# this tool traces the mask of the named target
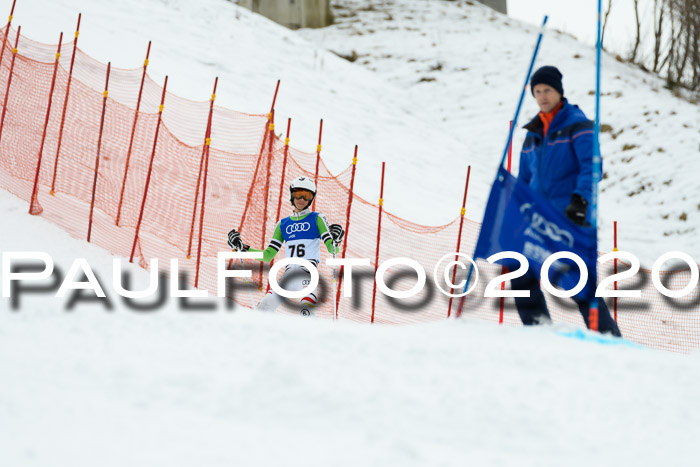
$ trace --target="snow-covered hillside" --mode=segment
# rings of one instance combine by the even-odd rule
[[[111,292],[111,256],[99,248],[88,246],[40,218],[25,215],[27,204],[1,191],[0,206],[2,246],[9,251],[42,250],[52,255],[63,277],[77,254],[86,259],[101,280],[114,308],[110,310],[102,303],[80,301],[68,312],[71,295],[59,300],[50,293],[24,293],[17,311],[10,311],[9,298],[0,301],[0,462],[5,467],[51,466],[108,467],[167,465],[172,466],[354,466],[497,465],[540,466],[694,466],[700,453],[698,448],[700,355],[684,356],[634,347],[630,343],[582,334],[600,343],[567,338],[559,334],[576,334],[569,327],[530,329],[502,327],[468,319],[412,326],[373,326],[257,313],[247,310],[188,311],[174,301],[147,311],[126,308]],[[147,282],[147,272],[131,266],[136,284]],[[51,278],[40,285],[56,285]]]
[[[371,465],[694,466],[698,458],[700,357],[657,352],[563,326],[534,329],[500,327],[467,318],[414,326],[374,326],[230,310],[221,301],[210,311],[185,309],[182,303],[166,300],[147,311],[127,307],[112,291],[112,257],[105,251],[74,238],[44,219],[26,214],[28,204],[0,190],[0,236],[3,251],[43,251],[52,256],[63,276],[77,257],[88,259],[111,303],[55,298],[56,278],[46,280],[55,292],[21,294],[17,309],[9,298],[0,301],[0,466],[90,466]],[[361,145],[357,188],[363,198],[377,199],[380,161],[387,160],[386,209],[414,221],[439,225],[458,215],[467,163],[473,166],[467,216],[479,220],[535,34],[534,29],[462,1],[402,1],[343,17],[335,27],[321,31],[291,32],[224,0],[121,0],[18,0],[13,22],[30,38],[53,44],[61,30],[70,36],[82,11],[80,47],[95,58],[127,69],[141,66],[148,40],[153,40],[149,71],[157,81],[169,74],[169,90],[189,99],[208,100],[214,76],[220,76],[217,103],[254,114],[267,112],[277,78],[283,79],[277,107],[277,122],[293,117],[292,145],[314,151],[319,118],[324,118],[323,156],[333,171],[348,166],[354,143]],[[686,204],[698,200],[690,168],[697,163],[697,108],[670,96],[656,80],[607,58],[604,121],[614,128],[604,139],[608,177],[604,185],[602,235],[608,239],[613,218],[621,221],[621,245],[650,260],[672,246],[698,256],[692,232],[663,238],[664,229],[697,226],[698,214]],[[542,61],[562,64],[567,94],[591,115],[592,50],[553,33],[545,41]],[[660,181],[629,198],[624,191],[654,173]],[[149,273],[132,265],[133,283],[145,284]],[[353,64],[326,50],[363,55]],[[670,222],[680,208],[688,211],[686,221]],[[659,160],[684,161],[683,171]],[[393,21],[379,20],[387,7]],[[360,3],[342,2],[348,12]],[[669,220],[656,220],[666,208]],[[622,143],[639,146],[623,152]]]
[[[220,77],[217,104],[253,113],[268,111],[277,78],[283,80],[275,112],[278,123],[292,117],[292,145],[311,152],[315,150],[319,119],[324,118],[323,157],[334,172],[348,166],[355,143],[360,145],[357,186],[359,195],[373,202],[378,196],[381,161],[388,161],[384,208],[414,222],[431,225],[443,225],[458,216],[467,164],[473,165],[467,216],[480,221],[488,192],[536,36],[536,29],[468,1],[418,0],[367,2],[351,0],[334,1],[337,25],[320,30],[290,31],[225,0],[136,2],[23,0],[18,3],[13,24],[23,26],[23,33],[41,42],[56,42],[59,31],[73,31],[78,10],[83,13],[79,46],[93,57],[120,67],[140,67],[148,40],[154,40],[148,72],[158,81],[169,74],[169,90],[193,100],[206,100],[215,75]],[[678,248],[700,259],[696,238],[700,225],[699,186],[695,179],[700,148],[700,109],[665,90],[661,81],[606,55],[603,64],[602,122],[610,128],[601,138],[606,177],[601,186],[600,249],[612,249],[612,221],[619,220],[620,247],[637,254],[648,268],[661,253]],[[593,116],[594,50],[565,35],[550,30],[544,40],[538,64],[556,63],[564,73],[565,95]],[[528,95],[521,123],[536,111],[534,102]],[[515,171],[523,132],[515,133]],[[359,58],[351,63],[328,50],[351,56],[354,50]]]
[[[505,144],[508,128],[536,39],[537,29],[470,1],[385,0],[368,3],[361,0],[334,0],[336,24],[329,28],[301,31],[303,35],[318,44],[347,57],[356,57],[355,64],[365,67],[403,91],[409,111],[450,135],[461,140],[462,151],[452,156],[449,165],[431,166],[428,178],[441,186],[454,183],[464,163],[471,163],[477,178],[491,179]],[[602,69],[601,121],[604,129],[601,142],[605,173],[600,196],[600,245],[603,250],[611,250],[613,220],[619,222],[621,248],[636,253],[647,267],[661,254],[672,249],[682,249],[700,262],[700,248],[696,241],[700,232],[700,186],[695,175],[700,169],[700,107],[677,97],[665,88],[662,80],[604,54]],[[543,41],[537,65],[552,64],[558,66],[564,75],[565,96],[584,110],[590,118],[594,118],[595,50],[558,31],[548,31]],[[485,195],[477,191],[470,200],[472,217],[480,221]],[[525,124],[538,110],[528,93],[520,123]],[[525,132],[521,129],[514,137],[514,172]],[[410,159],[424,158],[425,154],[411,154]],[[454,196],[454,192],[446,190],[442,196]]]

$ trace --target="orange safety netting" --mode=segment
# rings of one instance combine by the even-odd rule
[[[226,239],[230,228],[240,228],[246,243],[265,249],[276,224],[278,207],[281,199],[281,218],[290,214],[287,187],[297,175],[315,176],[316,153],[306,153],[289,146],[270,129],[269,114],[252,115],[214,106],[210,131],[211,146],[205,151],[210,102],[193,102],[166,92],[158,137],[154,144],[162,87],[150,79],[144,69],[111,69],[104,118],[102,114],[107,66],[77,50],[66,101],[73,43],[64,43],[58,65],[38,179],[37,197],[32,196],[54,72],[56,47],[31,41],[10,27],[0,65],[0,103],[7,101],[0,137],[0,186],[30,203],[30,211],[55,223],[77,238],[86,239],[97,159],[100,122],[104,119],[90,241],[115,254],[128,258],[134,249],[135,260],[147,268],[149,259],[158,258],[160,268],[167,269],[175,257],[189,284],[217,293],[216,253],[228,250]],[[450,299],[438,291],[433,281],[433,268],[442,256],[455,251],[461,219],[440,227],[421,226],[383,211],[379,263],[394,257],[409,257],[421,264],[429,277],[425,289],[410,299],[392,299],[377,291],[374,321],[381,323],[409,323],[446,319]],[[670,299],[661,295],[652,284],[650,271],[643,271],[620,286],[642,289],[642,299],[620,299],[618,323],[625,338],[656,348],[687,352],[700,346],[700,293],[697,287],[683,299]],[[320,161],[316,210],[325,213],[331,221],[347,225],[347,257],[375,259],[379,207],[354,195],[350,218],[345,220],[350,192],[352,165],[338,175],[332,174]],[[353,270],[353,295],[339,301],[338,318],[362,322],[371,322],[374,265]],[[502,267],[479,261],[479,286],[466,298],[465,315],[497,322],[500,300],[482,297],[486,283],[500,273]],[[253,271],[252,287],[239,279],[231,281],[230,296],[241,305],[252,307],[247,289],[251,289],[255,303],[262,298],[269,266],[246,260],[245,267]],[[334,308],[332,270],[321,264],[318,316],[331,318]],[[553,321],[584,325],[573,301],[547,296]],[[473,251],[481,224],[465,219],[460,251],[469,256]],[[666,288],[681,289],[690,281],[690,270],[661,273]],[[415,284],[415,272],[387,274],[391,289],[408,290]],[[511,299],[506,301],[505,324],[516,325],[520,322]],[[152,155],[153,167],[145,202],[145,187]],[[612,264],[602,266],[599,276],[610,275]],[[144,82],[139,111],[135,112],[142,78]],[[134,246],[134,237],[141,212],[142,216],[138,240]],[[285,309],[298,310],[297,300],[290,300]],[[16,55],[12,50],[17,36],[19,40]],[[454,316],[459,299],[451,304]],[[197,257],[202,259],[197,276]],[[462,271],[456,283],[467,275]]]

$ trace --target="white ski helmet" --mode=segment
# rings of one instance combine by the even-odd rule
[[[289,188],[290,192],[290,201],[294,206],[294,200],[292,196],[293,191],[299,189],[310,191],[313,195],[306,206],[309,206],[315,197],[316,193],[316,186],[313,180],[307,177],[300,176],[293,180]]]

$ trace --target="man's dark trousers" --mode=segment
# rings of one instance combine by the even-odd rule
[[[516,306],[522,322],[525,325],[531,325],[538,324],[543,320],[549,320],[550,316],[548,311],[546,302],[540,286],[540,279],[529,272],[527,274],[511,281],[511,288],[514,290],[530,290],[530,297],[519,297],[515,298]],[[621,334],[616,322],[612,318],[608,308],[603,299],[598,297],[598,330],[602,333],[609,333],[620,338]],[[589,310],[589,302],[573,298],[577,305],[587,327],[589,326],[588,318]]]

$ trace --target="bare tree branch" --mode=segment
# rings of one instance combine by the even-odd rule
[[[602,27],[601,38],[601,45],[604,49],[604,40],[606,28],[608,21],[608,17],[610,13],[611,9],[612,0],[608,0],[608,3],[607,10],[604,15],[604,19]]]
[[[639,0],[634,0],[635,21],[636,27],[636,33],[635,42],[633,50],[631,54],[630,61],[634,62],[637,57],[637,54],[640,43],[641,37],[640,31],[641,29],[641,24],[639,14]]]
[[[664,21],[665,1],[663,0],[654,0],[653,15],[654,13],[654,50],[652,71],[656,74],[659,70],[660,57],[662,52],[661,47]]]

